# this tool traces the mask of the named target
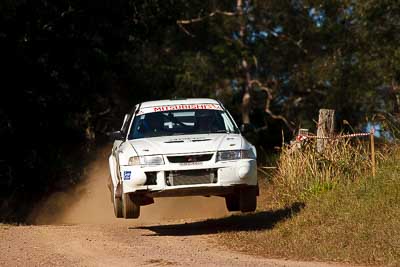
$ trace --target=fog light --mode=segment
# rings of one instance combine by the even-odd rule
[[[145,184],[146,182],[146,178],[147,178],[145,173],[141,171],[135,170],[135,172],[132,172],[132,175],[130,180],[132,183],[133,184],[137,186],[141,186]]]
[[[238,174],[240,179],[242,179],[246,177],[250,174],[251,169],[250,166],[243,166],[239,168]]]

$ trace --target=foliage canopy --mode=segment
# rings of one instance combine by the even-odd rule
[[[59,0],[15,1],[5,0],[0,3],[0,40],[4,49],[0,50],[3,84],[0,100],[0,134],[2,142],[0,157],[1,193],[0,212],[3,218],[22,218],[29,210],[29,205],[15,209],[20,201],[28,203],[51,191],[63,189],[79,180],[83,160],[96,142],[102,142],[106,132],[119,126],[117,119],[135,103],[145,100],[173,97],[213,97],[221,99],[230,108],[240,124],[243,98],[247,87],[250,95],[250,122],[256,126],[258,138],[254,139],[260,147],[268,147],[280,142],[281,130],[299,126],[313,128],[312,119],[320,107],[335,108],[341,118],[356,126],[365,126],[365,119],[378,112],[394,117],[399,113],[400,47],[400,5],[395,1],[354,1],[346,0],[329,1],[313,0],[297,1],[225,0],[221,1],[147,0],[99,0],[93,1]],[[261,142],[265,137],[269,137],[270,143]],[[282,121],[282,117],[288,121],[287,126]]]

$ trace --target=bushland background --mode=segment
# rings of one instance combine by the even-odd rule
[[[87,1],[67,0],[2,0],[0,4],[0,64],[1,68],[0,125],[0,221],[24,221],[35,204],[53,192],[66,190],[79,182],[96,148],[108,142],[106,133],[119,128],[124,114],[140,101],[177,97],[210,97],[220,99],[232,113],[239,125],[244,124],[250,140],[257,145],[261,163],[284,141],[289,141],[298,127],[314,130],[318,109],[322,107],[336,109],[338,128],[344,132],[363,131],[372,126],[376,127],[378,136],[390,142],[395,140],[398,129],[400,98],[400,3],[388,0],[340,1],[306,0],[302,1],[220,0],[193,1],[177,0],[91,0]]]

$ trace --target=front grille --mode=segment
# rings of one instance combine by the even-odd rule
[[[166,184],[169,186],[187,185],[206,184],[216,183],[218,179],[217,176],[217,169],[202,169],[200,170],[192,170],[172,171],[166,172]]]
[[[213,154],[201,154],[197,155],[193,155],[175,156],[169,156],[167,157],[169,162],[174,163],[180,163],[197,162],[208,161],[212,159]]]

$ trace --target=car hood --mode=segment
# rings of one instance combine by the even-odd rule
[[[145,155],[166,154],[198,153],[205,152],[223,150],[228,150],[241,149],[243,142],[243,137],[239,134],[198,134],[194,135],[171,136],[163,137],[159,137],[147,138],[131,140],[129,141],[139,156]]]

